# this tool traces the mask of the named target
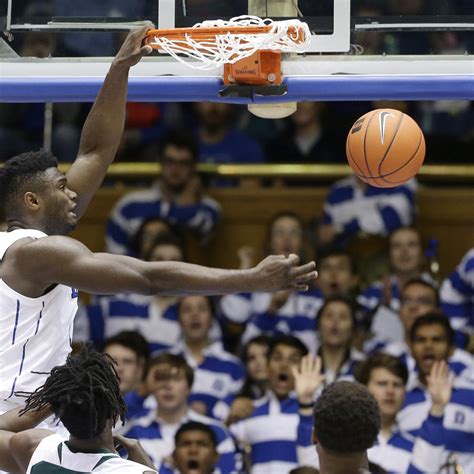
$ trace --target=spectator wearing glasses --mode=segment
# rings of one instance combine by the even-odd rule
[[[161,143],[159,154],[159,162],[161,166],[161,174],[150,189],[129,193],[119,200],[112,213],[107,226],[106,240],[108,252],[132,255],[131,242],[145,220],[160,218],[172,225],[193,232],[204,242],[209,239],[218,221],[220,213],[220,208],[217,202],[205,195],[196,169],[198,158],[198,146],[193,138],[183,132],[172,131],[165,137]]]

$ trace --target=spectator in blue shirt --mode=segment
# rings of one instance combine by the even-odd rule
[[[145,370],[148,360],[150,351],[146,340],[139,332],[133,331],[123,331],[106,340],[103,347],[102,352],[108,354],[114,361],[120,384],[120,391],[123,396],[132,391],[138,389],[142,382],[145,374]]]
[[[437,315],[425,315],[414,322],[410,333],[411,351],[416,362],[419,376],[410,383],[406,396],[404,405],[398,415],[398,421],[401,429],[417,435],[429,414],[431,406],[431,397],[428,388],[430,374],[436,362],[443,361],[447,362],[448,358],[454,347],[454,333],[446,317]],[[474,421],[474,386],[473,382],[461,377],[454,378],[452,394],[449,401],[445,406],[442,424],[444,428],[444,445],[447,462],[448,453],[454,454],[465,472],[474,472],[474,432],[472,428]]]
[[[298,401],[293,392],[295,387],[293,371],[294,367],[298,366],[303,356],[307,354],[307,349],[297,338],[286,335],[275,337],[272,341],[268,357],[269,383],[270,388],[266,397],[254,403],[254,409],[250,417],[233,424],[230,428],[235,437],[243,443],[251,447],[251,474],[283,473],[287,472],[298,465],[296,447],[298,419]]]
[[[283,291],[272,294],[259,292],[228,295],[222,298],[220,304],[227,333],[231,335],[234,339],[242,337],[241,342],[245,344],[254,337],[263,334],[269,336],[280,334],[291,334],[302,340],[309,349],[316,350],[315,317],[317,311],[322,304],[322,295],[318,289],[311,289],[306,292]],[[265,252],[285,255],[296,254],[305,262],[304,221],[295,213],[284,211],[274,216],[269,224]],[[254,262],[248,262],[247,266],[251,266]],[[322,277],[320,271],[318,280]]]
[[[152,459],[155,465],[161,465],[174,452],[174,436],[180,426],[189,421],[196,421],[208,425],[213,431],[217,440],[217,451],[219,455],[218,467],[222,473],[230,474],[238,471],[238,461],[234,442],[229,432],[224,425],[210,418],[201,415],[192,410],[188,403],[188,399],[194,379],[194,371],[181,356],[170,354],[161,354],[155,358],[153,373],[154,383],[152,396],[156,403],[156,409],[150,409],[146,415],[129,421],[124,428],[127,437],[138,439],[146,452]]]
[[[215,309],[212,298],[203,296],[187,296],[180,299],[178,303],[178,316],[183,338],[180,342],[170,349],[172,353],[182,355],[194,371],[194,382],[189,401],[194,410],[202,414],[211,416],[215,405],[218,401],[236,394],[242,386],[245,376],[245,368],[237,358],[225,350],[220,341],[211,341],[211,330],[214,321]]]
[[[465,347],[472,352],[474,352],[474,248],[471,248],[464,256],[457,267],[443,282],[440,291],[441,306],[444,312],[449,318],[452,326],[456,333],[456,345],[459,347]]]
[[[319,246],[326,246],[331,244],[344,245],[348,243],[360,234],[379,236],[386,236],[397,228],[412,225],[415,215],[415,197],[417,186],[416,181],[412,180],[405,184],[394,188],[379,188],[368,185],[352,175],[337,182],[332,186],[326,199],[320,225],[317,232]]]
[[[194,139],[183,132],[173,131],[166,136],[161,143],[159,154],[159,161],[161,165],[161,176],[149,189],[130,193],[121,198],[112,211],[107,227],[106,242],[107,252],[132,255],[131,240],[145,220],[158,218],[163,219],[172,225],[196,233],[203,242],[209,239],[213,232],[218,221],[220,213],[220,208],[217,202],[205,195],[196,169],[198,157],[198,146]]]

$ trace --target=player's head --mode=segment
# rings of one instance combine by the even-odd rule
[[[181,409],[186,406],[194,379],[194,374],[193,370],[182,356],[166,353],[162,353],[149,361],[146,379],[146,387],[149,393],[152,393],[156,399],[160,410],[172,411]]]
[[[448,359],[454,349],[454,332],[447,317],[441,313],[431,312],[417,319],[413,324],[410,331],[410,342],[412,354],[420,371],[422,378],[426,377],[430,372],[434,362]]]
[[[423,315],[436,310],[439,306],[439,297],[438,290],[430,283],[419,277],[407,281],[401,290],[400,299],[400,317],[401,321],[404,326],[407,336],[415,320]]]
[[[279,399],[285,399],[294,388],[294,380],[291,368],[298,365],[302,357],[308,353],[306,346],[296,337],[288,335],[281,335],[272,339],[269,350],[268,356],[269,384],[270,388]]]
[[[23,411],[39,410],[49,406],[56,417],[60,419],[70,434],[76,438],[85,440],[99,436],[105,430],[111,430],[119,418],[125,422],[126,407],[120,392],[118,379],[112,359],[106,354],[100,354],[87,345],[83,347],[77,356],[70,355],[64,365],[53,368],[44,385],[28,397]]]
[[[123,394],[135,389],[142,380],[144,376],[146,364],[149,357],[149,347],[147,342],[143,336],[138,332],[134,331],[123,331],[106,340],[103,347],[103,352],[109,355],[114,360],[120,383],[120,389]]]
[[[418,230],[410,227],[403,227],[393,231],[390,235],[389,240],[389,257],[391,268],[396,274],[409,275],[417,274],[421,272],[424,260],[421,236]]]
[[[313,437],[319,457],[322,472],[359,472],[355,469],[366,466],[367,461],[366,452],[375,442],[380,429],[381,420],[377,403],[366,387],[358,383],[342,381],[331,384],[325,388],[315,404],[313,422]],[[345,471],[339,469],[341,464],[346,467]]]
[[[178,303],[178,315],[183,337],[186,342],[201,342],[207,339],[214,320],[215,308],[211,297],[197,295],[182,297]]]
[[[180,426],[175,435],[175,448],[173,454],[174,465],[181,474],[210,474],[214,472],[214,466],[217,464],[219,457],[217,450],[217,439],[216,435],[211,427],[205,424],[195,421],[190,421]]]
[[[358,366],[356,373],[356,377],[357,381],[365,385],[377,401],[382,418],[393,420],[403,404],[405,396],[405,387],[408,380],[408,371],[404,363],[397,357],[382,353],[378,353],[369,357]]]
[[[304,245],[304,221],[295,213],[286,211],[279,213],[273,217],[268,226],[267,247],[267,252],[274,254],[283,254],[287,256],[293,253],[301,256]]]
[[[177,192],[182,190],[196,173],[196,166],[198,159],[198,145],[194,137],[187,132],[176,130],[171,132],[162,139],[160,143],[159,154],[159,160],[161,167],[161,177],[168,187]]]
[[[342,296],[335,296],[326,299],[319,311],[316,319],[321,343],[325,347],[350,349],[355,328],[355,307],[353,303],[349,298]]]
[[[3,204],[6,219],[8,223],[17,222],[42,230],[49,235],[64,235],[74,228],[77,223],[77,217],[74,211],[76,204],[77,196],[75,192],[68,188],[66,176],[59,172],[57,159],[49,152],[42,150],[36,152],[29,152],[18,155],[6,161],[0,172],[0,200]]]
[[[359,280],[355,263],[350,254],[342,250],[336,249],[330,249],[319,256],[319,263],[317,284],[325,298],[342,294],[346,295],[352,292],[357,285]]]

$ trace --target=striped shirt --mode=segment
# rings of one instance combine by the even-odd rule
[[[245,376],[245,369],[241,362],[236,357],[224,350],[220,342],[214,342],[204,349],[204,358],[202,362],[198,363],[184,344],[180,343],[171,349],[171,353],[182,355],[194,371],[194,380],[190,397],[189,398],[189,403],[198,402],[203,402],[207,408],[206,414],[211,416],[215,405],[218,401],[236,393],[241,389]]]
[[[356,235],[362,232],[372,235],[380,235],[385,236],[397,228],[409,225],[413,222],[416,210],[415,201],[415,195],[417,187],[416,181],[412,180],[403,185],[391,188],[378,188],[368,185],[365,189],[361,189],[354,175],[337,182],[331,187],[325,203],[322,220],[322,224],[331,224],[340,229],[342,238]]]
[[[249,445],[251,449],[251,474],[286,473],[298,465],[296,448],[298,420],[298,403],[295,397],[291,396],[281,401],[270,391],[267,396],[256,402],[254,411],[250,417],[231,425],[230,430],[241,443]]]
[[[466,340],[466,333],[471,335],[474,331],[474,248],[472,248],[466,254],[458,266],[450,276],[444,280],[441,286],[440,293],[441,305],[444,313],[449,317],[451,325],[456,332],[457,345],[464,347]]]
[[[221,308],[224,318],[233,323],[246,325],[241,343],[245,344],[252,338],[262,334],[271,335],[290,334],[300,339],[307,347],[311,351],[315,352],[318,344],[316,330],[316,315],[323,303],[323,296],[319,290],[312,290],[308,291],[292,293],[284,305],[274,313],[269,313],[268,310],[272,297],[271,293],[243,293],[224,296],[221,300]]]
[[[445,451],[454,453],[466,472],[474,472],[474,384],[468,382],[463,379],[456,379],[450,401],[446,407],[442,425],[444,429],[442,435]],[[404,430],[415,436],[419,435],[420,430],[429,413],[431,406],[431,398],[425,387],[418,381],[414,381],[406,394],[404,405],[397,415],[399,426]],[[426,435],[420,435],[429,443],[435,443],[432,437],[427,439]]]
[[[121,198],[113,210],[107,225],[106,238],[107,251],[112,253],[125,254],[130,254],[129,242],[145,220],[160,218],[172,224],[197,232],[204,241],[212,233],[219,219],[220,208],[217,202],[209,197],[205,196],[196,204],[181,206],[173,202],[165,201],[162,197],[158,182],[149,189],[130,193]]]
[[[125,436],[131,438],[138,439],[145,450],[152,460],[155,465],[161,465],[166,457],[170,456],[174,449],[174,436],[179,427],[183,424],[189,421],[196,421],[210,426],[213,430],[217,439],[217,450],[220,456],[218,464],[220,471],[224,474],[229,474],[238,472],[239,466],[239,461],[236,450],[235,444],[229,431],[224,425],[210,418],[201,415],[190,409],[184,418],[178,424],[167,424],[157,418],[155,412],[153,411],[143,417],[129,421],[124,428]]]

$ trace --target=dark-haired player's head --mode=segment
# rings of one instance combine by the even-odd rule
[[[89,346],[84,346],[76,356],[69,355],[64,365],[53,368],[44,385],[27,398],[24,411],[41,410],[49,406],[56,417],[60,419],[71,435],[77,439],[86,440],[100,436],[106,430],[111,430],[120,417],[123,423],[125,419],[126,407],[120,392],[118,379],[112,359],[106,354],[102,354],[95,351]]]
[[[273,254],[282,254],[287,256],[293,253],[302,256],[305,241],[304,236],[304,223],[300,216],[293,212],[285,211],[277,214],[273,217],[268,225],[267,238],[267,252]]]
[[[137,388],[143,379],[147,362],[149,357],[149,347],[147,342],[143,336],[137,331],[123,331],[107,339],[104,344],[103,348],[103,352],[109,355],[114,360],[119,378],[121,394],[124,394]]]
[[[173,458],[174,464],[180,474],[210,474],[214,472],[214,468],[218,461],[219,457],[217,450],[217,440],[216,435],[211,427],[205,424],[195,421],[190,421],[180,426],[175,435],[175,448],[173,454]]]
[[[308,353],[308,349],[298,338],[288,335],[283,335],[272,338],[268,354],[269,384],[270,388],[277,397],[282,400],[288,397],[289,393],[294,389],[294,380],[291,368],[298,365],[302,357]]]
[[[454,332],[447,317],[441,313],[431,312],[417,319],[413,324],[410,331],[410,343],[412,356],[414,357],[420,373],[420,380],[425,381],[426,377],[430,372],[434,362],[448,359],[454,349]]]
[[[421,236],[418,230],[411,227],[402,227],[395,230],[390,234],[389,241],[389,260],[392,271],[396,274],[405,278],[413,277],[420,274],[423,266],[424,260]]]
[[[75,192],[68,188],[67,178],[57,169],[58,164],[57,159],[49,152],[42,150],[35,152],[29,152],[18,155],[6,161],[0,171],[0,201],[3,205],[6,221],[11,224],[17,223],[43,231],[49,235],[61,235],[69,233],[76,225],[78,219],[74,211],[76,204],[77,196]]]
[[[359,473],[361,468],[368,468],[367,450],[373,446],[377,438],[381,424],[379,411],[377,403],[366,387],[358,383],[341,381],[331,384],[325,388],[315,404],[313,423],[313,436],[320,463],[320,473],[348,474]]]
[[[379,407],[381,418],[392,424],[403,403],[405,396],[405,387],[408,380],[408,371],[405,365],[400,358],[381,353],[377,353],[369,357],[358,365],[356,373],[356,380],[366,386],[377,402]]]
[[[430,312],[436,311],[439,306],[439,297],[438,290],[431,284],[419,277],[407,281],[401,290],[400,299],[400,318],[405,330],[405,334],[408,335],[415,320],[421,316]]]
[[[359,281],[356,265],[350,254],[342,250],[332,249],[318,256],[319,263],[317,284],[325,298],[337,295],[347,295],[354,291]]]
[[[334,296],[326,299],[319,311],[316,319],[321,345],[333,349],[343,349],[347,350],[351,348],[355,327],[355,307],[353,302],[349,298],[342,296]]]
[[[158,403],[158,409],[168,412],[173,412],[183,410],[187,407],[188,400],[194,379],[194,374],[193,370],[182,356],[168,353],[163,353],[150,359],[147,370],[146,385],[147,391],[154,396]]]
[[[188,132],[180,130],[175,130],[168,133],[161,141],[159,147],[159,162],[161,166],[161,177],[166,186],[173,192],[180,193],[189,182],[196,175],[196,167],[198,160],[198,145],[196,140],[193,135]]]
[[[178,316],[184,341],[189,344],[204,343],[209,340],[209,333],[213,324],[214,319],[215,309],[212,298],[207,296],[195,295],[182,297],[178,302]]]

